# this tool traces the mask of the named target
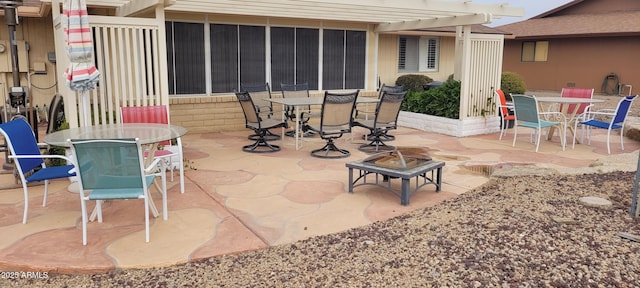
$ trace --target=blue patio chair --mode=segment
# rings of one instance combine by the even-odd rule
[[[49,180],[75,176],[74,165],[52,166],[47,166],[44,159],[49,158],[57,158],[66,160],[70,162],[70,159],[60,155],[42,155],[34,134],[32,129],[25,119],[19,118],[6,123],[0,124],[0,132],[4,137],[10,154],[9,158],[14,160],[16,170],[23,188],[24,196],[24,201],[23,224],[26,224],[29,204],[28,187],[28,183],[42,181],[44,181],[44,188],[43,207],[46,206]]]
[[[138,139],[89,139],[87,140],[69,140],[71,145],[80,180],[79,184],[81,200],[83,246],[87,244],[87,226],[88,218],[86,201],[95,200],[98,222],[102,222],[102,212],[101,205],[103,200],[137,199],[144,199],[145,231],[146,242],[149,242],[149,206],[150,198],[148,190],[157,175],[152,173],[158,169],[161,159],[156,158],[145,168],[143,151]],[[167,220],[167,211],[166,190],[162,191],[163,219]],[[165,173],[159,173],[164,184]]]
[[[535,129],[535,137],[536,151],[538,153],[541,133],[543,128],[547,128],[556,127],[560,129],[560,134],[561,144],[564,152],[566,144],[566,119],[563,113],[557,112],[539,112],[539,106],[537,101],[534,96],[515,94],[511,94],[514,107],[515,124],[514,127],[514,137],[512,146],[515,147],[517,136],[517,130],[518,126]],[[543,116],[549,116],[554,114],[555,119],[559,119],[559,121],[548,121],[540,118]]]
[[[610,136],[612,130],[620,130],[620,139],[621,149],[624,150],[623,136],[624,124],[631,105],[638,95],[633,96],[626,96],[620,100],[615,110],[611,109],[603,109],[596,111],[587,110],[583,117],[582,121],[576,121],[573,131],[577,131],[578,124],[582,125],[581,143],[583,143],[585,131],[585,127],[587,131],[588,143],[590,146],[591,140],[591,128],[607,129],[607,146],[608,154],[611,154],[610,149]],[[576,133],[574,133],[572,148],[575,148],[576,137]]]

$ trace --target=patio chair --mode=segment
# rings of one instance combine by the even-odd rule
[[[334,93],[325,91],[321,112],[321,116],[319,125],[313,124],[307,124],[309,129],[318,133],[322,139],[326,140],[326,145],[319,149],[312,150],[311,155],[315,157],[324,158],[341,158],[348,157],[351,153],[347,150],[338,148],[333,141],[339,138],[345,133],[350,133],[353,121],[353,115],[355,107],[355,103],[359,93],[359,89],[354,92],[348,93]]]
[[[154,106],[137,106],[121,107],[121,123],[146,123],[169,124],[169,113],[166,105],[156,105]],[[184,158],[181,137],[175,139],[176,145],[172,145],[172,141],[163,141],[158,144],[163,146],[163,149],[154,151],[154,157],[162,159],[168,164],[166,166],[171,173],[170,180],[173,181],[174,170],[178,167],[180,179],[180,189],[181,193],[185,193],[184,180]],[[179,163],[174,163],[173,158],[177,157]],[[148,152],[145,152],[145,157],[148,156]]]
[[[519,126],[534,129],[535,133],[531,136],[535,136],[536,153],[539,150],[540,138],[543,128],[547,128],[555,126],[559,128],[561,132],[560,138],[563,151],[565,150],[566,142],[566,122],[564,114],[560,112],[539,112],[539,106],[537,101],[534,96],[515,94],[511,94],[514,106],[515,125],[514,126],[514,137],[512,146],[515,147],[517,136],[517,130]],[[558,119],[562,119],[559,121],[548,121],[540,118],[551,114]]]
[[[385,92],[392,92],[396,93],[398,92],[402,92],[406,90],[403,85],[389,86],[383,83],[379,89],[378,94],[378,99],[381,99],[382,94]],[[369,109],[367,104],[364,109],[357,109],[360,107],[356,106],[354,118],[357,119],[363,119],[368,120],[370,115],[375,114],[375,109],[372,111]],[[382,141],[391,141],[395,139],[395,136],[385,133],[379,137],[375,137],[370,134],[363,136],[363,139],[365,136],[367,141],[372,141],[376,138],[378,138]]]
[[[369,153],[375,153],[381,150],[384,151],[394,150],[396,147],[385,144],[382,139],[388,131],[397,129],[397,120],[402,103],[408,91],[400,92],[388,92],[386,91],[381,94],[380,100],[377,104],[374,119],[370,120],[354,120],[353,126],[358,126],[366,128],[370,130],[371,142],[360,146],[358,150]]]
[[[578,124],[582,125],[581,143],[583,143],[585,131],[585,127],[587,131],[588,144],[591,144],[591,128],[607,129],[607,146],[608,154],[611,154],[610,149],[610,141],[611,131],[616,130],[620,130],[620,138],[621,150],[624,150],[623,133],[625,122],[631,105],[638,95],[633,96],[626,96],[620,100],[615,110],[611,109],[603,109],[596,111],[587,111],[584,115],[582,121],[575,121],[574,130],[576,132]],[[575,148],[576,138],[576,133],[574,133],[572,148]]]
[[[13,159],[15,165],[15,169],[22,185],[24,196],[24,201],[23,224],[26,224],[29,204],[28,184],[33,182],[44,181],[44,186],[43,207],[46,206],[49,180],[75,176],[74,165],[51,166],[47,166],[44,159],[53,158],[71,160],[61,155],[42,155],[32,129],[24,118],[18,118],[9,122],[0,124],[0,132],[4,137],[10,153],[9,159]]]
[[[263,118],[274,119],[280,119],[282,111],[275,111],[271,101],[265,99],[272,99],[271,89],[269,83],[264,84],[256,85],[241,85],[241,92],[249,92],[250,95],[255,106],[259,116]],[[256,140],[261,137],[268,141],[273,141],[278,140],[282,137],[277,134],[273,134],[269,130],[266,135],[260,136],[255,134],[247,136],[251,140]]]
[[[501,140],[504,135],[506,135],[506,131],[509,127],[509,121],[515,121],[515,117],[512,112],[513,110],[513,103],[508,103],[505,96],[504,92],[500,89],[496,89],[494,92],[496,96],[496,102],[498,111],[501,118],[500,134],[499,139]]]
[[[252,129],[255,135],[253,144],[244,146],[242,148],[244,152],[259,153],[264,153],[280,151],[280,147],[278,145],[270,144],[266,138],[266,137],[272,133],[268,130],[270,129],[283,127],[288,128],[287,121],[278,120],[269,118],[263,118],[259,113],[258,109],[255,105],[249,92],[244,91],[242,92],[236,92],[235,94],[243,111],[245,118],[245,124],[246,128]]]
[[[154,171],[158,168],[161,159],[156,158],[145,168],[143,150],[138,139],[89,139],[87,140],[69,140],[75,159],[78,174],[80,179],[78,183],[80,192],[82,220],[82,239],[83,245],[87,245],[87,224],[88,220],[87,209],[87,201],[96,201],[95,209],[98,217],[98,222],[102,223],[102,200],[144,199],[145,234],[145,240],[149,243],[149,206],[150,202],[149,189],[157,175]],[[163,218],[167,221],[167,203],[166,190],[160,189],[162,194]],[[164,173],[160,173],[161,178],[165,177]]]
[[[303,135],[308,137],[316,134],[312,131],[304,130],[307,124],[311,117],[319,117],[319,113],[313,113],[310,105],[303,108],[304,112],[303,110],[300,114],[300,119],[296,119],[295,107],[289,107],[285,112],[285,116],[292,121],[299,121],[299,127],[302,127],[303,131]],[[292,84],[281,83],[281,89],[283,98],[299,98],[310,97],[309,91],[309,87],[308,83]],[[285,134],[288,136],[295,136],[295,131],[287,131]]]
[[[559,110],[569,116],[567,120],[568,128],[573,128],[578,120],[576,119],[584,118],[583,114],[591,109],[593,105],[588,103],[574,104],[566,104],[560,103]],[[561,97],[572,98],[583,98],[592,99],[593,97],[594,89],[580,88],[563,88],[561,91]],[[575,130],[571,131],[575,134]]]
[[[62,125],[66,121],[64,113],[64,104],[63,99],[61,94],[55,94],[52,99],[48,111],[48,123],[46,133],[47,134],[57,131]]]

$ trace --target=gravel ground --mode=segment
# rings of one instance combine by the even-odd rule
[[[486,184],[436,206],[420,210],[395,218],[335,234],[316,237],[290,244],[234,255],[213,258],[189,264],[140,270],[121,270],[106,274],[88,275],[49,274],[46,279],[0,279],[0,287],[640,287],[640,243],[620,237],[619,232],[640,235],[640,220],[629,216],[635,172],[610,172],[594,174],[494,177]],[[614,204],[608,209],[585,206],[578,199],[587,195],[607,199]],[[595,95],[607,101],[597,107],[615,107],[621,97]],[[640,107],[635,103],[629,116],[640,117]],[[557,92],[532,92],[538,96],[557,96]]]
[[[495,177],[484,185],[434,207],[427,208],[385,221],[335,234],[316,237],[294,243],[241,254],[213,258],[189,264],[141,270],[125,270],[96,275],[51,275],[46,279],[8,281],[9,287],[493,287],[639,287],[640,276],[640,243],[617,236],[619,232],[640,235],[640,220],[629,216],[635,172],[613,172],[601,174]],[[578,199],[587,196],[596,196],[610,200],[614,204],[608,209],[585,206]]]

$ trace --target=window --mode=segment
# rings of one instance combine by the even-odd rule
[[[241,85],[257,85],[269,82],[273,90],[279,90],[280,83],[308,83],[311,89],[364,89],[366,73],[366,32],[349,30],[288,27],[275,27],[229,24],[184,23],[167,21],[167,31],[168,77],[171,95],[188,94],[226,93],[239,89]],[[210,51],[210,55],[206,55],[204,51]],[[210,71],[210,79],[206,76]]]
[[[424,36],[420,37],[416,36],[402,36],[399,38],[398,55],[398,72],[427,72],[438,71],[439,61],[439,38],[435,37],[430,37]]]
[[[323,89],[359,89],[364,87],[365,74],[366,48],[366,34],[362,31],[355,31],[326,29],[323,33]]]
[[[548,54],[549,42],[547,41],[528,41],[522,43],[522,49],[521,62],[546,62]]]
[[[318,50],[319,40],[319,29],[273,27],[271,30],[271,70],[272,90],[280,90],[280,83],[295,84],[308,83],[310,89],[318,89],[318,64],[319,54]]]
[[[265,27],[259,26],[227,25],[225,24],[212,24],[210,27],[210,34],[212,82],[212,93],[225,92],[229,92],[235,90],[239,90],[240,85],[257,85],[266,83],[265,74],[266,68]]]
[[[170,94],[197,94],[206,93],[204,41],[204,25],[195,23],[188,23],[168,22],[166,26],[167,41],[168,73]]]

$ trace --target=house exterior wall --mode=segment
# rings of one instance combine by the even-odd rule
[[[547,62],[521,62],[522,40],[505,40],[503,64],[503,71],[516,72],[523,77],[528,90],[560,90],[565,87],[572,87],[595,88],[595,92],[601,92],[605,76],[611,73],[617,73],[620,83],[633,85],[633,93],[637,94],[640,89],[640,73],[638,69],[640,65],[640,58],[637,53],[640,49],[640,37],[594,37],[592,38],[538,39],[550,42]]]
[[[50,18],[38,18],[22,17],[16,27],[16,39],[18,43],[20,79],[21,86],[28,87],[29,77],[32,85],[30,92],[33,106],[43,107],[44,104],[49,105],[53,95],[57,93],[56,84],[56,77],[55,64],[48,61],[48,53],[55,51],[54,47],[53,26]],[[7,27],[0,30],[0,42],[7,48],[4,52],[0,54],[0,93],[4,94],[0,98],[4,99],[7,89],[14,86],[13,82],[9,32]],[[33,74],[34,70],[34,63],[39,63],[44,64],[46,70],[46,74]],[[0,16],[0,23],[5,23],[4,16]],[[29,49],[27,54],[25,43],[28,44]],[[33,73],[30,75],[26,74],[29,72]]]
[[[398,72],[398,41],[399,35],[395,34],[383,34],[379,35],[378,60],[378,74],[380,78],[380,82],[389,85],[394,85],[397,77],[407,74],[421,74],[429,77],[436,81],[446,81],[449,76],[454,73],[455,45],[455,37],[440,36],[440,51],[438,71],[434,72],[410,73],[402,73]]]

